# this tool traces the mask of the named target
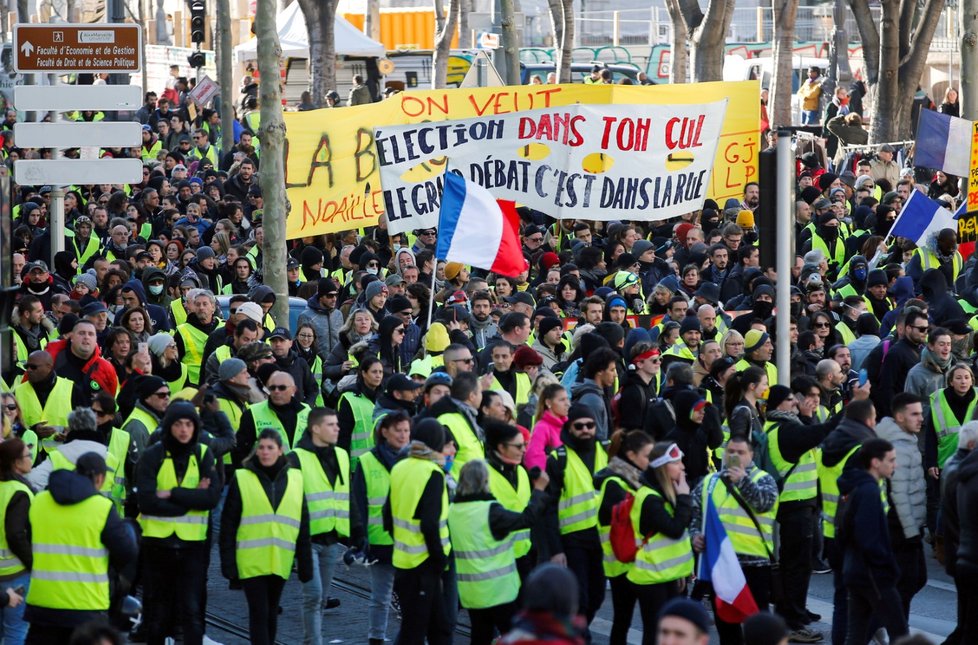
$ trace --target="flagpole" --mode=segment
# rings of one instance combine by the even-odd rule
[[[435,294],[435,287],[437,271],[437,264],[439,260],[435,256],[434,261],[434,267],[432,273],[432,277],[427,318],[427,323],[426,330],[430,329],[432,322]]]

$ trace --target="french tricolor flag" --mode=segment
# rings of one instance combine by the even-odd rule
[[[488,190],[458,174],[446,171],[439,218],[436,251],[437,258],[452,262],[458,262],[512,277],[519,275],[528,265],[523,255],[519,234],[520,220],[513,201],[496,200]]]
[[[745,619],[759,612],[758,608],[747,583],[736,554],[710,495],[708,497],[703,529],[705,544],[704,554],[700,561],[699,578],[712,583],[717,616],[725,622],[736,624],[742,623]]]
[[[972,121],[939,113],[928,109],[921,109],[919,114],[915,149],[914,166],[936,169],[955,176],[965,176],[969,173],[973,123]]]

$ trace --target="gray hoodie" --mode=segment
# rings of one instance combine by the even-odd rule
[[[918,435],[904,431],[891,417],[884,417],[877,425],[875,429],[877,436],[891,442],[896,452],[896,469],[890,481],[890,496],[904,533],[904,538],[911,538],[921,535],[922,528],[926,525],[926,482],[922,464],[922,458],[918,445]]]

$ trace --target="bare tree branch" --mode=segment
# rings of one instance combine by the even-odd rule
[[[447,79],[447,63],[450,56],[451,42],[457,27],[459,14],[460,0],[450,0],[447,18],[443,15],[444,13],[441,0],[435,0],[436,24],[441,16],[441,26],[436,32],[433,59],[432,88],[436,89],[445,88]]]
[[[880,35],[879,29],[875,22],[871,12],[868,0],[849,0],[860,35],[862,45],[866,75],[865,81],[871,85],[875,85],[878,80],[879,67]]]

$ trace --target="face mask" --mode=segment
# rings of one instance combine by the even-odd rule
[[[442,465],[443,471],[447,473],[451,471],[454,461],[454,456],[445,456],[445,460],[443,466]]]
[[[375,267],[370,267],[366,269],[366,272],[371,275],[377,275],[379,271],[379,269]]]
[[[149,290],[150,294],[155,295],[160,295],[163,291],[163,284],[159,285],[149,285]]]
[[[403,245],[395,243],[393,246],[394,250],[395,253],[401,249],[404,248]]]
[[[865,268],[858,268],[853,271],[853,275],[856,280],[863,281],[867,278],[867,272]]]

